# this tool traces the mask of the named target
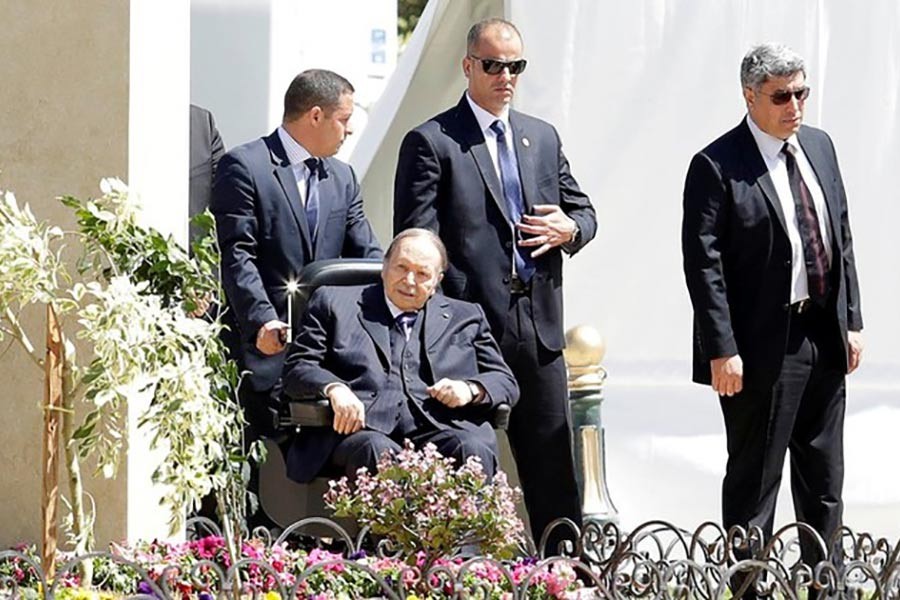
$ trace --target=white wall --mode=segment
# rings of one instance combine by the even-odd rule
[[[356,89],[355,100],[358,106],[353,121],[361,131],[366,119],[364,112],[380,94],[396,63],[397,0],[198,0],[191,0],[191,101],[212,111],[227,148],[270,133],[281,121],[284,92],[295,75],[308,68],[328,68],[348,78]],[[348,157],[356,140],[352,138],[344,145],[340,156]]]
[[[188,1],[160,2],[153,0],[130,0],[129,74],[128,185],[140,194],[143,206],[142,223],[172,236],[183,246],[187,245],[188,229],[189,133],[189,79],[190,9]],[[151,436],[145,429],[138,427],[138,419],[149,407],[131,401],[128,406],[128,450],[120,478],[125,480],[126,494],[118,499],[127,502],[126,539],[152,539],[168,532],[169,514],[158,505],[166,490],[150,483],[151,475],[166,455],[164,450],[150,451]]]

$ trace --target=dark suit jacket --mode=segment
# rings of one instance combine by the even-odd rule
[[[343,257],[361,257],[380,258],[382,253],[369,223],[364,214],[359,185],[351,166],[332,158],[325,158],[324,164],[327,175],[319,184],[320,210],[315,247],[311,244],[306,217],[293,172],[277,133],[237,147],[226,154],[219,163],[213,193],[211,209],[215,217],[221,253],[222,282],[228,303],[226,322],[236,329],[237,339],[232,340],[233,351],[241,367],[250,371],[249,381],[254,390],[263,391],[272,388],[281,374],[285,352],[267,358],[255,348],[258,329],[267,322],[276,319],[287,321],[286,283],[296,279],[304,266],[315,260]]]
[[[190,168],[189,191],[189,218],[201,213],[209,207],[213,183],[217,165],[225,151],[223,142],[216,127],[212,114],[207,110],[195,105],[190,105]],[[199,238],[201,231],[191,223],[190,228],[190,240],[193,241]]]
[[[709,360],[740,353],[744,364],[744,384],[752,387],[768,387],[777,379],[785,352],[789,315],[792,253],[781,206],[765,162],[745,120],[693,157],[685,183],[682,240],[685,275],[694,310],[694,381],[709,384],[711,379]],[[833,318],[833,341],[846,351],[848,329],[856,331],[862,328],[859,292],[845,192],[832,142],[825,132],[804,125],[797,136],[822,188],[831,220],[833,257],[831,270],[833,297],[828,309]]]
[[[285,367],[284,393],[291,398],[319,397],[329,383],[343,382],[357,395],[367,409],[388,399],[378,393],[384,388],[390,367],[390,329],[394,323],[384,299],[384,289],[381,283],[365,287],[322,287],[314,293],[309,303],[300,334],[292,345]],[[428,385],[442,378],[479,382],[487,392],[484,403],[452,409],[431,398],[421,399],[423,411],[437,428],[454,428],[471,430],[494,439],[490,423],[491,408],[501,403],[513,404],[518,400],[519,389],[492,336],[483,312],[479,306],[436,294],[426,303],[421,334],[424,348],[423,359],[432,377]],[[301,430],[288,456],[288,473],[291,478],[302,482],[309,481],[318,474],[340,437],[332,428]],[[376,422],[367,419],[366,428],[390,434],[396,421]]]
[[[451,265],[441,284],[446,295],[481,303],[497,339],[502,339],[509,302],[509,279],[512,268],[512,246],[514,239],[500,180],[491,160],[482,132],[464,95],[456,106],[409,132],[401,144],[394,189],[394,233],[413,227],[423,227],[436,231],[447,246]],[[579,225],[580,234],[568,250],[573,254],[595,236],[596,218],[593,207],[572,176],[557,133],[548,123],[512,110],[509,118],[518,161],[526,212],[531,214],[534,204],[556,204]],[[532,292],[534,319],[540,342],[551,351],[564,348],[562,290],[562,252],[558,247],[537,259]]]

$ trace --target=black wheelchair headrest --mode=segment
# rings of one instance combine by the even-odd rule
[[[333,285],[345,286],[370,284],[379,281],[381,273],[382,263],[381,259],[327,259],[313,262],[303,268],[296,283],[296,290],[291,297],[293,315],[303,315],[305,311],[308,300],[316,289],[322,286]]]

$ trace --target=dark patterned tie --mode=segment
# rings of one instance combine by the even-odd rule
[[[395,317],[395,322],[407,339],[417,318],[417,312],[402,312]]]
[[[810,299],[820,306],[824,306],[828,292],[828,260],[823,241],[816,209],[809,190],[800,173],[796,161],[789,144],[785,143],[781,151],[784,154],[790,188],[793,196],[799,230],[802,243],[808,283],[808,288]]]
[[[524,210],[524,203],[516,158],[507,142],[505,124],[500,120],[496,120],[490,127],[496,135],[498,151],[498,160],[503,191],[510,217],[513,226],[521,221]],[[515,241],[518,237],[514,228],[514,236],[513,251],[517,275],[525,282],[529,282],[535,271],[534,263],[527,249],[521,249]]]
[[[320,176],[321,160],[315,157],[311,157],[303,160],[309,172],[306,184],[306,198],[305,209],[310,237],[310,241],[314,243],[317,231],[317,227],[319,207],[319,191],[318,189]]]

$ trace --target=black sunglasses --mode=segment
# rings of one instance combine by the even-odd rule
[[[805,101],[810,95],[810,87],[804,87],[794,91],[777,91],[771,95],[760,91],[759,93],[770,97],[773,105],[783,105],[788,103],[792,97],[799,101]]]
[[[505,61],[481,58],[470,54],[469,58],[480,61],[485,74],[494,75],[500,74],[504,69],[508,68],[510,75],[517,75],[521,73],[525,70],[527,63],[526,59],[519,59],[511,61]]]

